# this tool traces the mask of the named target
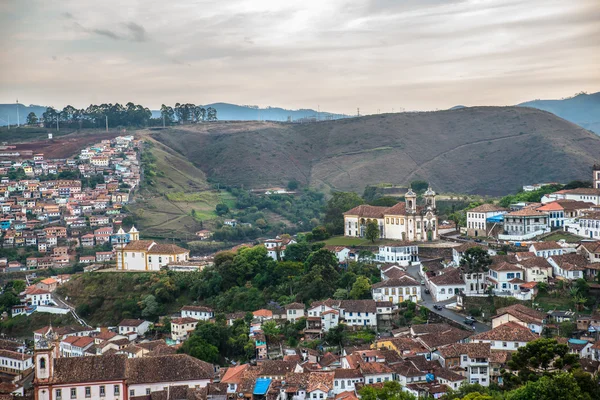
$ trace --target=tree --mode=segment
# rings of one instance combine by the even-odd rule
[[[477,277],[477,286],[479,289],[479,277],[480,273],[484,273],[488,271],[492,261],[487,251],[481,247],[478,246],[467,249],[463,255],[460,261],[460,266],[466,274],[471,274],[475,273]]]
[[[216,364],[220,360],[219,350],[217,347],[209,343],[198,335],[192,335],[189,339],[185,341],[179,351],[206,362]]]
[[[27,116],[27,124],[30,125],[34,125],[38,123],[38,119],[35,113],[34,112],[30,112]]]
[[[343,300],[348,298],[349,294],[348,290],[347,289],[339,288],[334,293],[332,297],[337,300]]]
[[[559,344],[556,339],[550,339],[542,338],[528,343],[527,345],[519,348],[517,352],[513,353],[512,357],[508,364],[511,370],[517,372],[517,376],[507,372],[505,376],[507,383],[511,381],[518,384],[539,379],[540,374],[546,372],[550,368],[562,369],[566,365],[577,365],[578,361],[577,355],[573,354],[569,354],[569,347],[565,344]]]
[[[206,111],[206,117],[207,121],[217,121],[217,111],[216,109],[212,107],[208,107],[208,108]]]
[[[155,296],[150,294],[145,297],[141,302],[142,310],[141,315],[145,318],[153,318],[157,316],[159,311],[159,305],[156,300]]]
[[[175,113],[172,107],[162,104],[160,110],[161,114],[161,118],[165,121],[165,125],[171,125],[174,121],[174,115]]]
[[[325,240],[329,238],[329,234],[324,226],[318,226],[314,228],[313,228],[311,232],[312,234],[312,240],[315,241],[320,241]]]
[[[401,384],[395,381],[388,381],[383,384],[383,387],[368,386],[364,386],[359,392],[361,400],[416,400],[417,398],[413,395],[403,390]]]
[[[291,244],[286,247],[284,259],[288,261],[305,262],[312,250],[310,244],[303,242]]]
[[[297,189],[299,185],[299,182],[295,179],[293,179],[289,181],[287,187],[288,190],[293,191]]]
[[[263,332],[270,342],[271,341],[276,341],[278,337],[280,334],[280,330],[278,327],[276,322],[272,320],[269,320],[262,324],[262,328]]]
[[[218,204],[217,203],[216,210],[217,215],[222,216],[228,213],[229,212],[229,208],[226,204],[222,203]]]
[[[421,180],[411,181],[410,187],[418,194],[425,192],[428,188],[429,186],[428,182]]]
[[[332,235],[344,234],[344,222],[343,213],[355,207],[364,203],[363,199],[354,192],[335,192],[332,197],[327,203],[325,213],[324,221],[328,232]]]
[[[372,220],[367,223],[366,236],[366,237],[369,241],[370,239],[373,244],[379,237],[379,227],[376,220]]]
[[[507,400],[528,400],[532,399],[539,400],[556,400],[560,399],[579,400],[590,399],[590,397],[585,395],[582,391],[573,375],[568,373],[560,373],[550,376],[542,376],[539,380],[527,382],[527,384],[512,391],[507,396]]]
[[[371,292],[371,285],[368,278],[364,276],[358,276],[355,281],[349,293],[349,297],[353,299],[363,299],[370,298]]]

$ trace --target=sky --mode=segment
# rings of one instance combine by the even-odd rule
[[[217,1],[195,0],[59,0],[0,0],[0,103],[19,102],[58,107],[133,101],[154,109],[177,102],[200,104],[219,102],[291,108],[319,108],[325,111],[354,114],[359,107],[362,114],[408,110],[435,110],[460,105],[511,105],[530,100],[568,97],[582,91],[600,92],[600,0],[233,0]]]

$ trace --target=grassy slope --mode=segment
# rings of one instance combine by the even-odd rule
[[[153,136],[185,156],[209,176],[224,183],[257,187],[286,184],[292,178],[319,188],[328,189],[362,191],[365,185],[383,182],[403,184],[419,178],[429,180],[437,191],[459,193],[506,194],[527,183],[579,179],[589,179],[590,169],[600,153],[600,138],[594,134],[544,111],[519,107],[475,107],[427,113],[386,114],[310,124],[287,124],[263,122],[223,122],[184,127],[158,132]]]
[[[156,171],[161,171],[162,175],[155,178],[156,184],[152,187],[141,190],[132,208],[146,237],[172,237],[187,238],[189,234],[200,229],[199,222],[190,216],[192,209],[196,210],[198,219],[206,220],[216,217],[214,211],[217,204],[222,201],[231,204],[232,200],[228,194],[211,191],[207,182],[205,174],[179,154],[146,136],[145,132],[140,132],[146,139],[151,141],[155,145],[149,150],[156,158]]]

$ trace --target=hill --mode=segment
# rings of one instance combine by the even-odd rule
[[[590,169],[600,154],[600,138],[586,130],[547,112],[525,107],[471,107],[437,112],[385,114],[307,124],[288,124],[272,122],[220,122],[178,127],[153,133],[153,137],[189,160],[211,180],[231,185],[242,185],[246,188],[285,184],[294,178],[303,184],[327,190],[349,190],[361,192],[367,184],[387,183],[404,184],[416,179],[429,180],[438,192],[470,193],[499,195],[514,191],[523,184],[552,181],[566,182],[575,179],[589,179]]]
[[[219,120],[226,121],[252,121],[256,120],[269,121],[279,121],[283,122],[288,120],[289,116],[293,121],[301,119],[337,119],[348,117],[342,114],[337,114],[326,112],[321,112],[311,109],[290,110],[277,107],[272,107],[260,108],[256,106],[239,105],[227,103],[213,103],[204,105],[205,108],[212,107],[217,110]],[[160,111],[153,110],[152,114],[154,118],[160,118]]]
[[[600,92],[589,94],[582,93],[570,98],[558,100],[535,100],[519,104],[518,106],[525,107],[530,107],[550,112],[560,117],[592,131],[600,136]]]

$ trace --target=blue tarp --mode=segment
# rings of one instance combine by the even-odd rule
[[[486,219],[486,222],[489,223],[502,223],[504,219],[504,216],[502,215],[498,215],[496,216],[490,217]]]
[[[271,381],[271,379],[265,378],[257,378],[256,381],[253,393],[255,395],[266,395],[267,392],[269,388]]]
[[[568,340],[569,343],[583,345],[581,344],[586,344],[589,342],[585,340],[575,339],[572,338]]]

